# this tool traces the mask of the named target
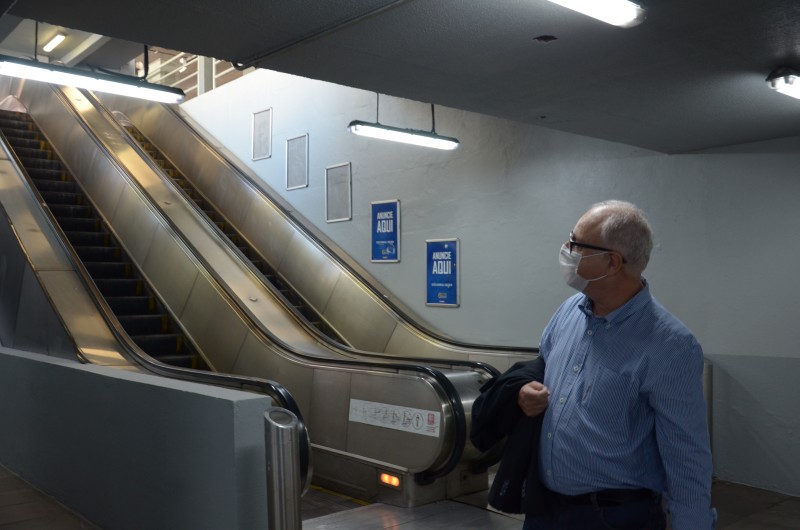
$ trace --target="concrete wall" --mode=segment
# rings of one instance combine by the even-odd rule
[[[800,194],[800,137],[684,155],[666,155],[629,146],[437,106],[436,129],[442,134],[459,138],[462,145],[456,152],[440,152],[357,137],[346,132],[350,120],[376,121],[376,93],[260,70],[182,105],[188,114],[261,177],[265,185],[277,191],[434,328],[459,339],[478,343],[534,346],[554,309],[570,292],[558,274],[557,251],[580,214],[593,202],[611,198],[630,200],[647,211],[656,234],[656,248],[647,274],[654,295],[693,329],[714,365],[714,419],[715,472],[722,478],[800,496],[800,445],[795,442],[800,422],[800,388],[788,374],[800,373],[800,327],[793,323],[800,311],[800,285],[796,273],[800,250],[793,242],[800,230],[797,199]],[[454,309],[425,307],[425,239],[450,237],[461,238],[461,307]],[[370,264],[370,201],[401,199],[402,253],[400,264]],[[324,168],[351,161],[353,180],[353,220],[334,224],[325,223]],[[390,125],[430,130],[430,104],[381,96],[380,122]],[[309,133],[309,188],[285,191],[285,139]],[[273,107],[273,156],[267,160],[251,161],[252,114]]]
[[[253,394],[166,379],[0,348],[0,463],[52,497],[107,530],[176,529],[264,529],[267,523],[263,416],[271,400]]]

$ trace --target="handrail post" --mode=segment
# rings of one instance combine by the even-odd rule
[[[269,530],[300,530],[302,526],[300,507],[301,489],[299,446],[299,420],[293,413],[283,408],[271,407],[265,413],[265,442],[267,469],[267,499]]]

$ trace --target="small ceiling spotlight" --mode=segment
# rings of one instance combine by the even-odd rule
[[[549,0],[549,1],[591,17],[616,26],[624,28],[629,28],[639,25],[645,18],[646,14],[644,9],[639,5],[627,0]]]
[[[770,73],[766,80],[769,87],[778,92],[792,97],[800,99],[800,72],[788,67],[781,67]]]

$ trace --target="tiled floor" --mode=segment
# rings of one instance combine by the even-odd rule
[[[99,530],[95,526],[77,516],[56,501],[33,488],[17,476],[0,467],[0,530]]]
[[[359,526],[365,530],[377,530],[385,528],[396,528],[400,524],[409,530],[419,529],[448,528],[454,517],[471,523],[464,523],[463,528],[502,529],[522,528],[520,521],[485,512],[481,507],[485,505],[485,493],[472,495],[465,498],[408,510],[380,505],[365,506],[364,502],[313,486],[303,499],[302,516],[305,529],[334,528],[348,529],[356,519],[362,523],[373,520],[375,527]],[[713,501],[719,513],[718,530],[800,530],[800,498],[717,480],[712,491]],[[0,467],[0,530],[101,530],[95,526],[74,514],[57,502],[34,489],[14,474]]]

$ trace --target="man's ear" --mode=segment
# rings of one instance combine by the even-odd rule
[[[610,270],[609,275],[617,274],[621,271],[624,265],[623,259],[620,253],[614,252],[609,252],[610,262],[609,266]]]

